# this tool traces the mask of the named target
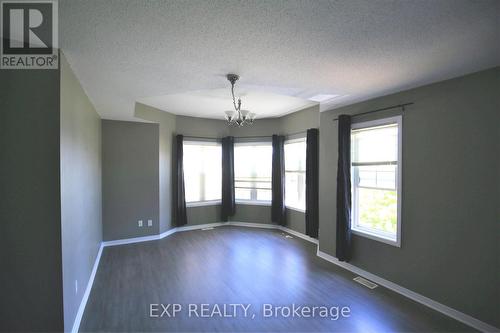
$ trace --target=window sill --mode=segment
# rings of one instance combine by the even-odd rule
[[[271,206],[271,201],[261,201],[243,200],[236,200],[235,202],[236,204],[247,205],[265,206]]]
[[[364,230],[356,229],[352,229],[351,227],[351,232],[356,235],[387,244],[393,246],[401,248],[400,238],[398,239],[394,239],[383,237],[383,236],[372,233],[370,233]]]
[[[208,201],[204,201],[192,202],[186,203],[186,208],[193,207],[210,206],[221,205],[221,200],[212,200]]]
[[[289,206],[285,206],[287,210],[288,209],[298,212],[303,213],[305,213],[305,209],[297,208]]]

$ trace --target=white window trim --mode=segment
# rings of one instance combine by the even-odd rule
[[[352,130],[392,124],[396,123],[398,126],[398,150],[397,173],[398,171],[397,180],[397,196],[398,200],[397,205],[397,228],[396,239],[384,235],[383,232],[378,232],[373,230],[369,230],[353,226],[353,221],[351,221],[351,229],[352,233],[360,236],[381,242],[397,247],[401,247],[401,224],[402,190],[402,134],[403,130],[402,119],[402,115],[396,116],[352,124],[350,129]],[[353,200],[351,204],[352,206]]]
[[[239,200],[235,200],[236,205],[237,204],[244,205],[248,205],[265,206],[271,206],[272,204],[272,202],[271,201],[255,200],[249,200],[237,199]]]
[[[305,209],[298,208],[291,206],[289,206],[285,205],[285,208],[288,209],[298,212],[303,213],[307,212],[306,211]]]
[[[221,205],[221,200],[208,200],[204,201],[200,201],[186,202],[186,207],[193,207],[210,206]]]

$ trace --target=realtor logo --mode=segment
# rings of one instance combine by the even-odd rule
[[[58,9],[56,0],[47,0],[43,1],[1,1],[1,33],[2,39],[0,57],[0,69],[54,69],[58,68]]]

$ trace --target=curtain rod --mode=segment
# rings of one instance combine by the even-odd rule
[[[372,110],[356,114],[350,115],[353,116],[353,117],[356,116],[364,115],[376,112],[388,110],[396,108],[402,108],[402,111],[405,111],[405,107],[414,104],[413,102],[408,102],[410,103],[405,103],[391,106],[374,110]],[[337,121],[338,119],[339,118],[334,118],[333,121]]]
[[[233,138],[238,139],[249,139],[268,138],[272,138],[272,135],[263,135],[259,136],[236,136]],[[189,139],[189,138],[194,139],[198,139],[217,140],[221,140],[222,138],[209,137],[195,136],[188,135],[184,135],[185,138]],[[287,134],[283,135],[285,136],[292,136],[301,134],[305,134],[308,132],[306,131],[302,131],[293,133]]]

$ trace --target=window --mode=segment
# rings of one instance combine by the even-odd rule
[[[400,246],[400,235],[401,229],[400,225],[401,181],[401,116],[354,124],[351,131],[351,171],[352,193],[352,217],[351,228],[354,233],[385,242],[393,245]]]
[[[206,202],[221,201],[222,166],[222,153],[221,144],[216,142],[192,141],[185,141],[183,145],[184,178],[186,203]]]
[[[264,203],[269,204],[272,199],[271,183],[272,179],[272,146],[270,142],[249,142],[247,143],[235,143],[234,150],[235,188],[235,199],[241,203]]]
[[[305,197],[306,175],[306,138],[301,138],[299,139],[289,140],[285,142],[284,148],[285,152],[285,203],[286,207],[303,211],[305,211]]]

